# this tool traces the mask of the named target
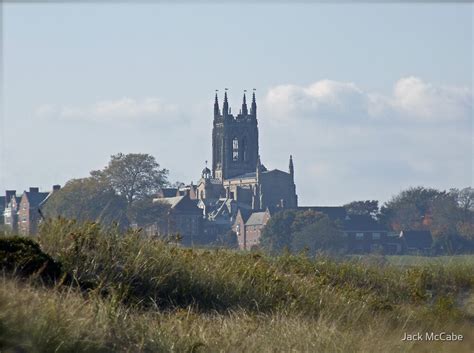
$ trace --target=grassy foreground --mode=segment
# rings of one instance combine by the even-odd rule
[[[325,258],[309,259],[304,256],[285,255],[278,257],[268,257],[263,254],[220,250],[184,249],[161,241],[145,239],[135,232],[121,234],[114,229],[104,230],[95,224],[81,225],[63,220],[43,224],[39,240],[42,250],[61,266],[62,275],[53,282],[42,280],[40,273],[46,266],[26,278],[21,270],[24,263],[18,261],[16,271],[5,271],[0,280],[0,352],[306,352],[472,352],[474,348],[474,295],[474,267],[472,262],[432,263],[399,267],[377,258],[344,261]],[[465,335],[463,342],[402,342],[403,333],[447,331]]]

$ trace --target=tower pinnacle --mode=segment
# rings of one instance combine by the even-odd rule
[[[246,90],[244,90],[243,98],[242,109],[242,114],[243,116],[247,116],[248,114],[248,110],[246,100]]]

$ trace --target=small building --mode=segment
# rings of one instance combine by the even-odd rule
[[[158,235],[167,236],[179,234],[183,245],[191,245],[201,243],[202,225],[202,210],[197,205],[197,200],[192,200],[188,195],[163,198],[157,198],[152,201],[155,202],[162,202],[168,204],[170,207],[166,220],[158,220],[153,226],[148,227],[147,233],[153,232]]]
[[[404,230],[400,232],[399,238],[401,241],[403,252],[407,254],[417,254],[428,255],[432,247],[433,242],[432,233],[428,230]]]
[[[40,208],[46,200],[50,194],[50,192],[40,192],[38,187],[30,187],[29,191],[25,191],[22,196],[18,210],[18,230],[19,234],[26,235],[33,235],[37,233],[38,227],[41,217]]]
[[[344,219],[343,226],[343,235],[346,240],[346,250],[350,253],[360,253],[385,252],[385,246],[388,234],[388,229],[382,225],[369,215],[349,215]]]
[[[260,240],[263,229],[270,219],[271,215],[270,211],[268,208],[264,211],[255,211],[239,209],[232,228],[237,235],[239,248],[243,250],[250,250],[260,244]]]

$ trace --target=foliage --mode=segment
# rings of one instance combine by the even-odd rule
[[[249,351],[254,352],[294,351],[353,352],[400,352],[404,351],[469,352],[472,341],[472,315],[464,304],[466,293],[472,295],[474,262],[464,261],[394,266],[381,261],[374,262],[356,258],[336,260],[328,257],[309,258],[305,256],[287,254],[277,257],[270,257],[263,254],[224,250],[186,249],[161,241],[141,237],[138,231],[123,233],[116,228],[105,228],[95,223],[83,224],[63,219],[43,223],[39,240],[43,251],[58,261],[79,280],[91,283],[89,291],[69,286],[44,287],[3,276],[0,281],[0,350],[7,352],[185,352]],[[424,342],[421,346],[399,343],[405,331],[442,331],[466,335],[463,342],[438,345]]]
[[[237,234],[234,231],[230,230],[224,234],[218,237],[216,245],[225,247],[231,249],[238,249],[238,246],[239,247]]]
[[[292,245],[292,250],[299,251],[307,249],[310,255],[314,255],[319,251],[329,251],[336,252],[341,249],[343,242],[342,232],[325,214],[318,214],[314,222],[304,227],[299,231],[293,234]]]
[[[417,187],[404,190],[382,206],[380,218],[389,226],[397,231],[410,229],[413,230],[430,230],[435,239],[440,238],[439,244],[448,240],[451,245],[460,244],[464,244],[463,251],[469,251],[472,247],[474,239],[474,188],[465,188],[461,190],[456,189],[452,189],[448,192],[429,188]],[[451,241],[459,237],[465,238],[463,241]]]
[[[129,207],[128,211],[129,219],[140,226],[144,226],[152,224],[162,220],[166,219],[168,213],[170,209],[169,205],[163,202],[154,202],[150,197],[145,199],[137,200]]]
[[[311,247],[316,247],[324,244],[330,246],[331,250],[338,241],[339,232],[336,229],[336,225],[322,213],[312,210],[308,210],[300,211],[291,209],[278,212],[271,218],[262,231],[261,242],[262,247],[272,253],[278,253],[285,249],[290,250],[294,249],[299,250],[306,246]],[[325,237],[330,234],[335,235],[335,240],[331,241]],[[295,235],[299,236],[295,241]],[[313,241],[310,237],[314,237]]]
[[[365,215],[373,217],[375,217],[378,215],[379,211],[378,201],[376,200],[367,200],[363,201],[354,201],[344,205],[343,207],[345,208],[348,214],[353,215]]]
[[[103,180],[107,182],[117,194],[123,196],[130,206],[136,200],[146,198],[156,193],[159,189],[168,184],[167,177],[169,172],[165,169],[160,169],[160,165],[158,164],[153,156],[146,154],[125,154],[120,153],[112,155],[109,164],[104,169],[91,172],[91,176],[99,180]]]
[[[123,228],[128,225],[128,220],[126,216],[127,206],[125,199],[117,195],[107,184],[100,180],[88,177],[90,178],[75,179],[69,180],[63,188],[53,193],[43,208],[43,214],[49,218],[63,217],[71,219],[75,219],[80,222],[92,221],[96,221],[106,225],[117,223]]]
[[[37,275],[46,280],[52,280],[59,279],[61,272],[61,265],[42,251],[37,243],[30,239],[22,237],[15,236],[13,237],[0,237],[0,269],[9,272],[14,272],[16,275],[25,276]]]

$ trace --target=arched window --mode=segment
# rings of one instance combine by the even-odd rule
[[[234,138],[232,141],[232,157],[233,161],[238,161],[239,159],[239,142],[237,138],[238,137],[234,137]]]

